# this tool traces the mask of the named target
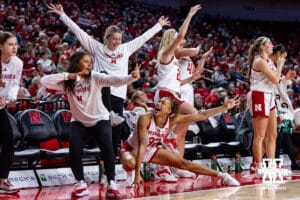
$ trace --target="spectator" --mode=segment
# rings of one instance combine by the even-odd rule
[[[49,56],[47,52],[43,52],[40,54],[40,58],[37,60],[37,64],[41,64],[42,68],[42,71],[47,74],[49,74],[54,71],[55,71],[56,67],[54,64],[54,63],[50,58],[49,60]]]
[[[214,87],[220,87],[227,88],[227,84],[228,84],[223,73],[222,73],[220,65],[219,67],[218,65],[215,69],[215,71],[212,76],[211,78],[212,78],[214,85]]]

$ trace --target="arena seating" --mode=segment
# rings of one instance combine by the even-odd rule
[[[40,159],[40,149],[36,149],[26,148],[24,143],[24,139],[22,134],[19,128],[19,126],[16,119],[10,114],[8,114],[9,118],[12,128],[15,141],[15,145],[14,160],[13,168],[34,168],[35,164],[36,166],[37,164]]]
[[[56,112],[53,117],[53,120],[55,125],[58,132],[58,138],[60,142],[63,147],[67,147],[69,146],[68,141],[69,141],[70,127],[71,116],[72,114],[70,110],[63,109],[56,111]],[[91,157],[96,157],[96,159],[100,160],[101,154],[101,153],[100,149],[94,145],[92,140],[91,143],[90,141],[83,150],[83,156],[84,158]]]

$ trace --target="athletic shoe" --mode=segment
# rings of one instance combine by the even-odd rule
[[[163,182],[177,182],[177,178],[175,177],[174,176],[170,170],[169,167],[163,167],[163,169],[156,171],[155,175],[155,179],[160,181]]]
[[[86,182],[83,180],[80,181],[76,183],[72,192],[72,196],[80,197],[89,195],[89,190],[88,190]]]
[[[255,174],[254,178],[260,179],[263,178],[264,170],[264,168],[263,170],[264,166],[263,163],[256,163]]]
[[[257,170],[257,163],[256,162],[252,162],[250,166],[250,171],[252,172],[256,172]]]
[[[228,186],[240,186],[240,183],[234,178],[229,174],[227,173],[222,173],[221,177],[222,181],[222,184]]]
[[[111,125],[113,126],[117,126],[124,122],[125,119],[122,117],[118,115],[120,114],[113,112],[115,111],[111,111],[110,113]]]
[[[196,174],[187,170],[177,169],[176,169],[175,173],[175,177],[180,178],[196,178]]]
[[[0,193],[3,194],[15,194],[19,192],[19,189],[17,189],[13,188],[13,185],[8,181],[6,181],[2,184],[0,184]]]
[[[127,174],[126,181],[126,187],[130,187],[134,186],[132,185],[134,181],[134,178],[135,170],[131,170],[133,171],[127,171],[126,174]]]
[[[107,188],[106,197],[108,199],[118,199],[122,198],[120,196],[119,190],[118,192],[117,186],[114,180],[110,180]]]
[[[255,173],[254,178],[260,179],[260,177],[261,179],[263,175],[262,170],[259,169],[262,169],[262,164],[260,163],[253,162],[252,164],[251,162],[250,168],[250,172],[254,172]]]

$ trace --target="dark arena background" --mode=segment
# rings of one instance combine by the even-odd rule
[[[18,44],[17,56],[23,61],[23,70],[17,100],[9,101],[6,105],[15,140],[15,150],[8,181],[20,192],[13,194],[2,193],[0,187],[0,199],[43,200],[54,200],[77,199],[71,195],[76,181],[70,166],[69,148],[70,123],[72,116],[68,99],[63,92],[45,88],[41,83],[41,78],[46,75],[60,73],[66,71],[71,57],[77,51],[84,50],[76,36],[60,19],[56,14],[48,12],[51,4],[61,4],[66,14],[89,36],[104,44],[105,29],[112,24],[118,26],[122,32],[122,43],[126,43],[140,36],[158,22],[160,16],[168,17],[171,28],[179,29],[192,6],[200,4],[201,8],[192,18],[185,37],[187,48],[199,48],[198,53],[190,58],[194,66],[198,65],[203,55],[212,47],[212,52],[206,59],[201,77],[191,82],[194,92],[193,106],[200,111],[211,109],[224,104],[225,99],[240,96],[239,105],[230,110],[204,120],[189,124],[185,139],[184,158],[194,163],[201,164],[221,172],[227,172],[241,183],[239,187],[224,186],[220,178],[202,175],[191,178],[178,177],[174,182],[163,181],[157,178],[156,165],[142,163],[141,172],[144,182],[137,188],[132,187],[133,180],[122,167],[119,154],[116,158],[116,183],[120,199],[154,199],[169,200],[229,199],[233,200],[252,199],[286,199],[293,200],[300,199],[300,166],[298,162],[300,155],[300,0],[229,0],[225,1],[215,0],[145,0],[127,1],[77,0],[52,1],[44,0],[0,0],[0,31],[9,31],[16,36]],[[287,55],[282,71],[282,78],[293,71],[295,75],[291,78],[288,86],[283,89],[291,105],[283,104],[275,106],[292,110],[293,116],[289,126],[286,121],[280,118],[279,108],[277,112],[278,122],[276,145],[276,166],[272,168],[271,161],[264,166],[263,177],[257,177],[257,173],[250,170],[253,159],[252,144],[253,138],[252,118],[248,111],[247,95],[250,90],[250,83],[247,75],[249,67],[248,62],[248,49],[260,35],[268,37],[274,46],[280,44],[284,45]],[[169,28],[165,26],[131,55],[127,66],[129,74],[137,63],[141,64],[139,80],[127,85],[127,94],[124,103],[123,116],[126,120],[122,123],[121,138],[118,148],[120,149],[130,133],[128,121],[135,106],[131,96],[138,90],[146,94],[148,107],[154,107],[154,98],[159,80],[157,67],[159,63],[157,57],[162,34]],[[90,194],[79,199],[106,199],[107,184],[101,164],[103,156],[95,141],[90,140],[83,149],[82,158],[84,169],[84,177]],[[1,146],[7,139],[0,137]],[[0,130],[1,135],[8,130]],[[282,96],[275,96],[279,101]],[[172,172],[177,171],[171,167]]]

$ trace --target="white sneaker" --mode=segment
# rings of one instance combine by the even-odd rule
[[[264,173],[263,164],[262,163],[258,163],[256,167],[255,172],[254,178],[261,179],[263,178],[263,171]]]
[[[223,185],[232,186],[240,186],[240,183],[234,178],[229,174],[228,173],[224,173],[221,175],[222,183]]]
[[[118,115],[120,114],[113,112],[115,111],[111,111],[110,113],[111,125],[113,126],[117,126],[124,122],[126,120],[122,117]]]
[[[109,199],[120,199],[120,194],[118,190],[117,186],[114,180],[110,180],[108,185],[107,187],[106,198]]]
[[[196,178],[196,174],[187,170],[177,169],[176,168],[175,175],[177,178]]]
[[[256,172],[258,167],[258,164],[254,162],[252,162],[250,166],[250,171],[252,172]]]
[[[126,174],[127,174],[126,181],[126,187],[132,187],[133,181],[134,183],[134,178],[135,170],[131,170],[133,171],[127,171]]]
[[[161,170],[156,171],[155,176],[155,180],[158,180],[162,182],[177,182],[177,178],[175,177],[174,176],[170,170],[169,167],[166,167]]]
[[[80,197],[89,195],[89,191],[87,187],[87,185],[85,181],[82,180],[76,183],[72,192],[72,196]]]

